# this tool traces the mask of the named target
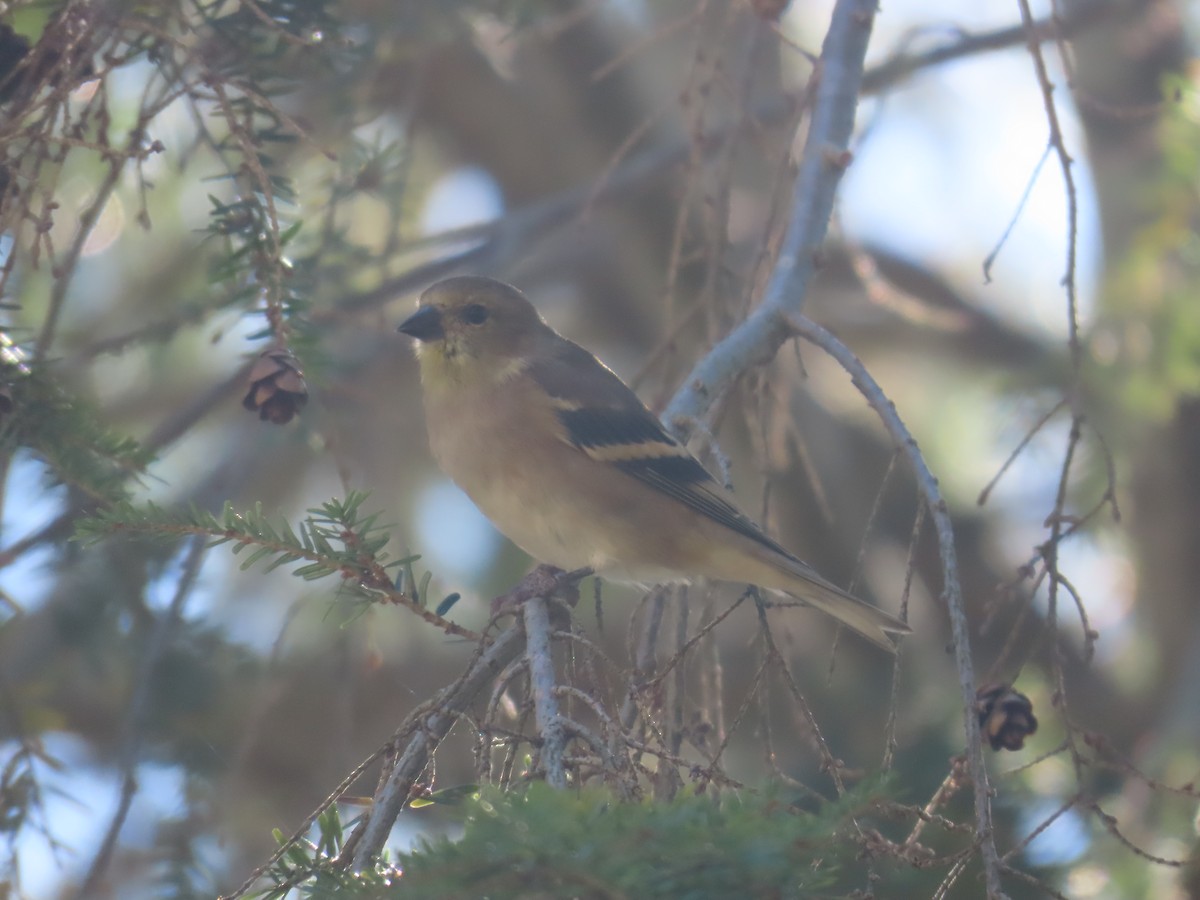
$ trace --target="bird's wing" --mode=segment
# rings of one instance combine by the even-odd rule
[[[767,535],[729,500],[724,489],[689,451],[668,433],[653,414],[621,380],[592,354],[566,339],[558,338],[562,345],[533,364],[528,372],[554,400],[556,413],[563,428],[562,439],[599,462],[611,465],[693,510],[803,567],[801,562]]]

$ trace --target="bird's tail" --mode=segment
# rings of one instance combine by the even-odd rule
[[[780,588],[811,606],[829,615],[876,645],[894,653],[897,646],[892,636],[911,633],[911,629],[906,623],[886,612],[815,576],[802,573],[792,573],[791,583],[771,585]]]

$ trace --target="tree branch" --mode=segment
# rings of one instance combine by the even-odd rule
[[[840,179],[852,158],[849,148],[863,75],[865,55],[877,6],[873,0],[838,0],[822,49],[813,111],[793,193],[792,215],[760,306],[698,362],[664,411],[662,419],[676,435],[688,432],[688,420],[701,420],[711,404],[750,368],[769,361],[793,332],[786,317],[800,313],[810,279],[817,267],[819,248],[825,237]]]
[[[481,653],[476,655],[473,663],[459,680],[441,691],[408,720],[400,734],[407,732],[408,741],[380,789],[375,794],[371,809],[360,828],[350,839],[354,841],[352,863],[355,872],[369,868],[381,852],[399,813],[410,798],[412,787],[425,769],[432,754],[459,716],[500,671],[519,655],[526,645],[522,628],[514,625],[502,633]]]
[[[527,644],[526,656],[538,734],[541,741],[541,763],[547,783],[558,789],[566,789],[567,783],[564,761],[567,737],[555,694],[556,682],[551,647],[551,623],[547,599],[539,596],[526,601],[522,607],[522,612]]]
[[[975,711],[976,691],[967,620],[959,578],[952,524],[947,504],[913,437],[897,413],[894,405],[858,358],[830,332],[802,316],[796,316],[789,321],[795,332],[826,352],[840,364],[877,414],[899,449],[908,459],[914,471],[919,490],[934,522],[943,572],[943,598],[949,615],[963,708],[967,750],[967,767],[973,783],[976,817],[976,834],[980,844],[989,898],[1003,898],[999,877],[1001,867],[994,841],[988,780],[979,725]]]
[[[707,128],[700,136],[654,146],[632,155],[597,185],[592,180],[537,199],[494,220],[419,239],[406,245],[409,250],[476,240],[476,245],[420,264],[366,291],[337,298],[329,310],[318,310],[313,317],[316,322],[377,307],[456,272],[499,273],[535,241],[600,202],[622,197],[688,159],[695,138],[705,158],[712,158],[736,135],[764,124],[780,122],[793,113],[803,93],[781,93],[762,102],[748,115]],[[1029,31],[1019,25],[968,35],[920,54],[903,52],[864,72],[859,60],[861,94],[876,94],[921,71],[964,58],[1020,45],[1032,39],[1044,42],[1072,37],[1132,5],[1143,5],[1146,0],[1095,0],[1075,6],[1065,16],[1038,19]],[[123,337],[107,342],[121,345]],[[822,63],[829,48],[823,50]]]
[[[958,576],[952,524],[947,506],[914,441],[894,407],[860,361],[830,333],[800,316],[810,279],[816,269],[840,180],[849,162],[856,106],[863,82],[864,61],[876,6],[873,0],[837,0],[822,50],[813,112],[793,192],[792,213],[760,306],[699,361],[663,413],[663,421],[676,433],[688,431],[688,422],[702,420],[709,407],[746,371],[773,358],[785,341],[798,332],[824,349],[848,371],[912,465],[922,494],[934,520],[944,572],[943,594],[950,618],[963,707],[969,771],[974,783],[977,837],[980,844],[989,898],[1001,898],[1000,865],[993,838],[988,782],[975,706],[975,683],[966,616]]]
[[[184,606],[194,586],[207,549],[207,542],[198,536],[191,541],[173,599],[168,609],[162,613],[149,636],[145,653],[138,670],[124,728],[125,733],[121,756],[121,785],[118,805],[76,896],[80,898],[94,896],[114,856],[118,839],[138,789],[137,768],[148,725],[148,709],[158,668],[169,647],[182,617]]]

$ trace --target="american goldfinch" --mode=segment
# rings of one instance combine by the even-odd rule
[[[895,650],[889,633],[910,633],[907,624],[829,583],[771,538],[735,505],[724,489],[609,368],[587,351],[552,330],[518,289],[490,278],[465,276],[438,281],[420,296],[418,310],[397,329],[415,339],[431,450],[442,469],[504,534],[540,562],[567,569],[591,567],[600,575],[641,583],[683,582],[699,576],[783,591],[828,614],[881,647]]]

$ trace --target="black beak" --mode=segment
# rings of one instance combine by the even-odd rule
[[[434,306],[425,306],[420,308],[398,327],[398,331],[421,341],[439,340],[445,338],[440,311]]]

